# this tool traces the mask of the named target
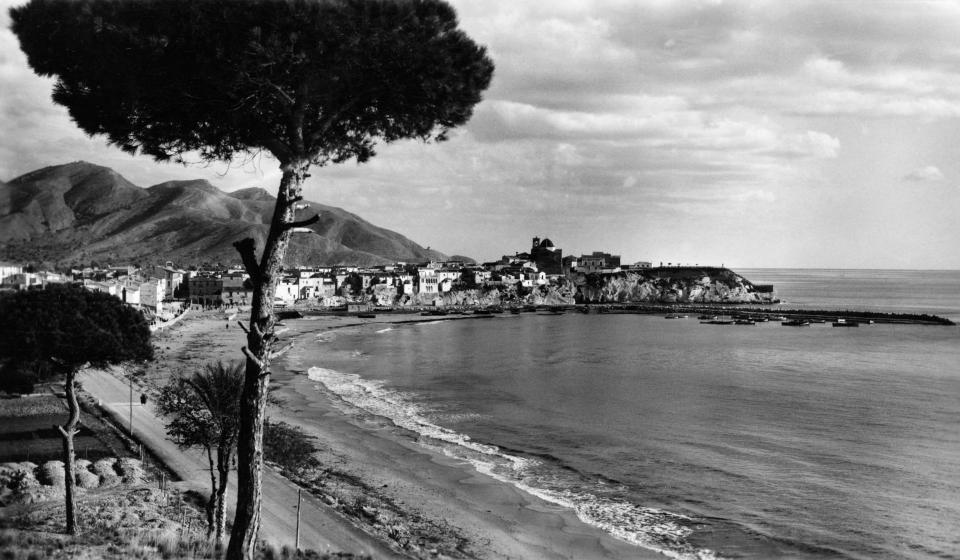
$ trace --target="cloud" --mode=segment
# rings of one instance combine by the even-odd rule
[[[944,180],[944,174],[935,166],[931,165],[915,169],[903,177],[904,180],[915,182],[938,182]]]

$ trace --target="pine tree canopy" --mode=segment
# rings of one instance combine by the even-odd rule
[[[76,124],[89,135],[105,135],[109,142],[131,153],[144,152],[159,160],[178,159],[195,150],[203,160],[227,160],[238,153],[268,150],[283,163],[297,159],[319,164],[355,159],[361,163],[373,155],[376,143],[408,138],[443,141],[448,130],[466,122],[491,80],[494,66],[484,50],[459,29],[454,9],[441,0],[35,0],[11,10],[13,28],[32,68],[40,75],[56,77],[53,100],[67,107]]]
[[[130,360],[148,360],[154,358],[149,329],[141,313],[125,304],[114,296],[67,285],[50,285],[43,289],[31,289],[0,297],[0,360],[8,360],[15,363],[44,362],[51,364],[57,370],[74,369],[86,363],[98,366]]]

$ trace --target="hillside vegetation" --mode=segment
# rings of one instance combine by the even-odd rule
[[[57,264],[88,264],[92,261],[118,263],[161,263],[169,259],[184,265],[212,262],[231,263],[240,261],[232,242],[248,237],[256,239],[259,247],[263,247],[275,198],[259,187],[225,193],[204,180],[165,182],[143,189],[110,169],[82,161],[37,170],[0,185],[0,259],[22,262]],[[307,201],[301,215],[319,214],[319,222],[308,227],[312,232],[293,235],[286,262],[292,265],[356,264],[369,265],[445,258],[441,253],[426,249],[402,235],[374,225],[343,209]]]

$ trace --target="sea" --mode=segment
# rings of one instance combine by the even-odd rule
[[[370,324],[361,328],[319,333],[300,346],[297,362],[311,364],[307,375],[363,413],[381,416],[410,431],[422,445],[472,464],[478,471],[576,512],[580,519],[623,540],[677,558],[960,558],[960,327],[876,324],[834,329],[829,323],[794,329],[772,322],[751,326],[703,325],[695,318],[667,320],[657,315],[523,313],[476,320],[442,320],[408,324]],[[960,271],[740,269],[736,271],[755,283],[774,284],[785,309],[841,309],[935,314],[960,323]]]

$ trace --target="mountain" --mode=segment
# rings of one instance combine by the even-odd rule
[[[170,181],[144,188],[134,185],[113,170],[82,161],[39,169],[0,185],[0,259],[53,264],[153,262],[171,260],[181,265],[208,262],[232,263],[240,260],[232,243],[247,236],[256,239],[258,249],[262,249],[276,199],[260,187],[225,193],[204,180]],[[425,248],[395,232],[374,225],[343,209],[305,201],[299,216],[319,215],[319,222],[308,227],[312,232],[294,233],[286,257],[287,265],[342,264],[369,265],[406,261],[445,260],[445,255]]]

